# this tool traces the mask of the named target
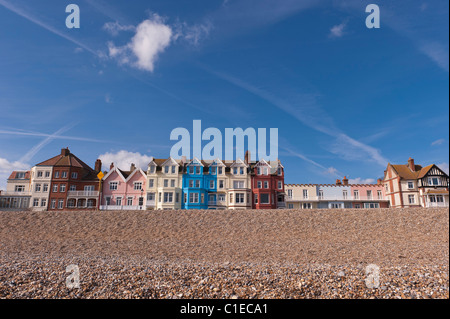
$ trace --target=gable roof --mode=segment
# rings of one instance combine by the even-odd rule
[[[400,165],[394,164],[390,164],[389,162],[388,166],[392,167],[393,169],[401,179],[412,180],[416,180],[424,177],[433,167],[438,167],[434,164],[432,164],[425,167],[423,167],[420,165],[415,165],[415,171],[412,171],[408,165],[409,164]]]

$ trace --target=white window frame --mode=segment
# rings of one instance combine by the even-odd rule
[[[109,183],[109,190],[117,190],[118,188],[119,182],[117,181],[112,181],[110,182]]]

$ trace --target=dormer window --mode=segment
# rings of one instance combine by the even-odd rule
[[[238,169],[239,168],[235,167],[233,169],[233,174],[236,175],[238,174]]]
[[[211,167],[210,170],[210,174],[212,175],[216,175],[217,171],[217,168],[215,167]]]
[[[282,169],[280,166],[278,169],[278,175],[281,176],[282,174]]]
[[[167,174],[169,173],[169,166],[165,166],[164,169],[164,173]]]
[[[223,174],[223,168],[222,167],[218,167],[218,174],[221,175]]]
[[[175,174],[176,172],[176,166],[172,166],[172,174]]]
[[[25,177],[25,173],[23,172],[19,172],[17,173],[16,174],[16,179],[24,179]]]
[[[156,166],[155,165],[151,165],[150,168],[150,174],[154,174],[156,170]]]
[[[201,174],[201,167],[200,166],[196,166],[196,174],[199,175]]]
[[[244,175],[244,168],[242,167],[240,167],[240,174],[243,175]]]

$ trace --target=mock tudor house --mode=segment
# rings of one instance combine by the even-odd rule
[[[392,164],[388,163],[384,176],[383,182],[386,194],[390,201],[391,207],[403,208],[404,207],[448,207],[449,199],[449,176],[437,166],[433,164],[423,167],[415,164],[414,159],[410,157],[407,164]]]

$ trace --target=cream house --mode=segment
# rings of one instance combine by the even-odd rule
[[[151,210],[154,209],[162,210],[177,209],[181,209],[182,193],[182,181],[183,167],[185,159],[177,160],[170,157],[167,159],[152,159],[148,165],[147,176],[147,185],[146,194],[147,192],[146,208]]]
[[[31,172],[30,191],[31,194],[30,209],[36,211],[47,211],[51,185],[51,180],[53,172],[53,166],[38,165],[31,168]]]
[[[285,187],[286,197],[285,197],[288,210],[289,209],[307,209],[318,208],[319,197],[317,191],[317,185],[309,184],[286,184]]]
[[[231,163],[228,163],[227,176],[227,187],[226,191],[227,209],[251,209],[252,207],[251,173],[249,164],[245,161],[239,159]]]

